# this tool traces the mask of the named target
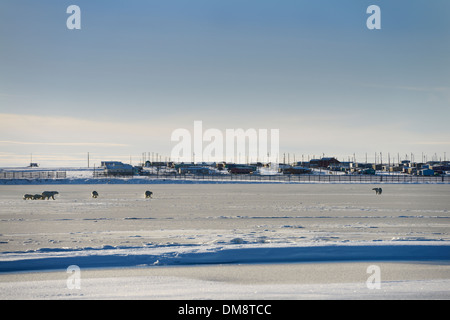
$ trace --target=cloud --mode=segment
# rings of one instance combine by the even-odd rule
[[[156,123],[149,124],[139,120],[126,122],[114,121],[107,121],[100,119],[91,119],[70,117],[10,114],[0,114],[0,136],[3,138],[0,143],[12,145],[28,145],[82,147],[128,147],[134,143],[146,140],[148,141],[155,137],[160,135],[164,129],[160,124]]]
[[[409,91],[422,92],[435,93],[450,94],[450,87],[442,86],[433,87],[431,86],[412,86],[396,85],[374,84],[366,83],[368,84],[361,84],[361,86],[371,88],[387,89],[402,90]]]
[[[450,146],[450,141],[417,141],[419,142],[415,142],[415,144],[420,145],[446,145]]]
[[[113,147],[122,147],[129,146],[126,144],[113,143],[97,142],[36,142],[14,141],[4,141],[0,140],[0,144],[7,144],[28,145],[38,145],[59,146],[92,146]]]
[[[72,164],[76,162],[85,165],[86,153],[90,152],[92,163],[97,163],[101,160],[127,160],[131,158],[135,161],[142,158],[143,153],[155,152],[163,157],[170,156],[171,150],[176,144],[170,140],[171,134],[175,129],[184,128],[194,135],[193,124],[195,120],[203,120],[203,133],[208,129],[217,129],[224,133],[226,129],[280,129],[280,152],[316,155],[324,154],[343,157],[354,153],[358,155],[377,152],[401,154],[413,152],[438,153],[446,152],[449,145],[447,132],[419,132],[413,122],[407,118],[395,119],[387,117],[374,118],[363,113],[336,113],[322,112],[315,107],[304,112],[292,113],[276,110],[260,113],[254,113],[243,110],[238,118],[234,113],[225,112],[220,114],[206,113],[199,117],[189,113],[166,116],[138,117],[128,122],[68,117],[9,114],[0,114],[0,145],[4,156],[0,157],[1,165],[15,165],[26,162],[31,152],[42,165],[49,161],[58,165],[63,162]],[[5,152],[11,153],[11,157],[6,156]],[[209,143],[203,142],[203,148]]]
[[[95,118],[87,119],[90,114],[82,114],[79,118],[73,117],[65,117],[50,115],[28,115],[0,113],[0,147],[5,156],[0,157],[0,166],[14,166],[28,164],[30,154],[43,166],[51,164],[60,165],[85,165],[86,153],[90,152],[92,163],[99,163],[102,159],[125,161],[131,158],[135,161],[140,158],[143,152],[157,152],[161,155],[170,155],[170,134],[176,127],[170,119],[147,118],[139,117],[130,121],[108,120]]]

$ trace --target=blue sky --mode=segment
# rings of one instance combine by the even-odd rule
[[[193,121],[202,119],[204,128],[280,129],[280,153],[337,156],[340,160],[354,154],[361,159],[376,152],[396,154],[425,154],[450,157],[450,37],[449,2],[445,0],[381,1],[220,0],[116,1],[60,1],[2,0],[0,7],[0,166],[28,165],[30,154],[42,165],[85,165],[86,152],[90,152],[92,161],[116,159],[137,162],[144,151],[169,156],[174,143],[170,141],[171,132],[178,128],[193,129]],[[81,9],[81,30],[68,30],[66,7],[76,3]],[[381,8],[381,30],[368,30],[366,8],[374,3]]]

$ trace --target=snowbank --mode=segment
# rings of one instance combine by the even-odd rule
[[[262,244],[236,244],[232,241],[229,245],[223,246],[205,245],[175,246],[121,247],[104,246],[97,248],[88,247],[76,249],[54,248],[42,248],[37,250],[18,252],[3,252],[0,256],[0,272],[38,271],[64,269],[71,265],[76,265],[82,268],[95,268],[161,266],[237,264],[276,263],[366,261],[450,261],[450,242],[444,241],[404,241],[360,242],[325,244],[286,245]]]

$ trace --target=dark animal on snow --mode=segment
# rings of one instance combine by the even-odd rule
[[[51,197],[54,201],[55,200],[54,196],[57,194],[59,194],[59,192],[55,191],[44,191],[42,194],[43,199],[45,199],[49,200]]]
[[[375,191],[377,195],[381,195],[382,193],[382,188],[374,188],[371,190],[375,190]]]

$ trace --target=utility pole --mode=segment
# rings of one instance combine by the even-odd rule
[[[391,174],[391,170],[390,159],[390,153],[388,153],[388,166],[389,174]]]

